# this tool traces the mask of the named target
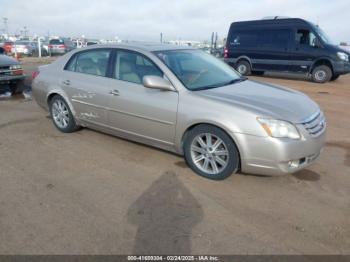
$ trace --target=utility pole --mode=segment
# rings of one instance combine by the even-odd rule
[[[163,33],[161,31],[160,36],[160,43],[163,43]]]
[[[23,30],[24,34],[24,38],[26,39],[27,38],[27,34],[29,30],[28,30],[26,26],[25,25],[23,29],[25,30]]]
[[[8,18],[4,17],[3,17],[4,31],[4,32],[8,37]]]

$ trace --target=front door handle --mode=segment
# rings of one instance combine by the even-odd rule
[[[64,80],[62,83],[67,86],[71,85],[70,84],[70,80]]]
[[[112,90],[108,93],[114,96],[119,96],[119,91],[117,90]]]

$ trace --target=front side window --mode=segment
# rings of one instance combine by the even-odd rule
[[[200,50],[172,50],[170,51],[160,51],[154,52],[169,68],[178,78],[184,85],[188,89],[193,91],[219,87],[231,84],[237,81],[245,80],[225,63],[214,57]]]
[[[301,45],[311,46],[314,47],[316,46],[317,38],[314,33],[309,30],[304,29],[301,29],[297,30],[296,38],[296,42]]]
[[[99,76],[106,76],[107,72],[109,58],[110,54],[110,50],[94,50],[90,51],[84,52],[77,54],[76,58],[73,58],[66,67],[66,70],[69,70],[81,73],[89,74]]]
[[[142,84],[143,77],[147,75],[153,75],[163,77],[162,71],[149,59],[142,55],[135,52],[127,51],[121,51],[117,51],[115,70],[114,74],[114,78],[121,80],[138,84]]]

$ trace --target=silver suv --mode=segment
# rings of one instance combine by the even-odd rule
[[[72,132],[81,127],[87,127],[174,152],[184,156],[188,164],[197,174],[212,179],[223,179],[238,171],[257,174],[272,175],[295,172],[307,166],[318,157],[324,144],[326,125],[325,118],[318,105],[304,94],[287,88],[247,80],[223,62],[209,54],[199,50],[168,45],[101,45],[73,51],[57,60],[49,66],[40,67],[39,72],[33,82],[33,94],[38,104],[50,112],[55,126],[63,132]]]

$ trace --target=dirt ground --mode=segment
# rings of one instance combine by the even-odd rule
[[[124,140],[87,129],[71,134],[64,134],[55,129],[47,113],[43,112],[28,96],[24,99],[21,95],[11,98],[1,99],[0,105],[0,254],[145,254],[149,253],[188,254],[350,254],[350,75],[341,77],[337,81],[321,85],[297,78],[269,76],[251,78],[286,86],[305,92],[320,104],[328,120],[328,135],[326,147],[319,160],[302,172],[280,177],[267,177],[237,174],[221,182],[210,181],[194,174],[186,165],[181,157],[146,146]],[[38,64],[34,59],[26,59],[23,65],[29,74]]]

